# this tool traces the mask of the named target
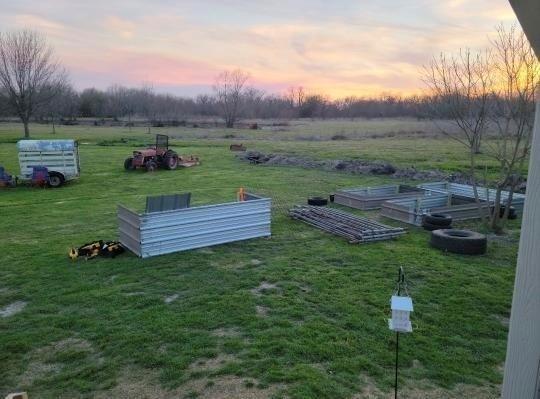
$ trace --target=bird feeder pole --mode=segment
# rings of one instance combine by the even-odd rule
[[[401,332],[412,332],[412,326],[409,317],[410,314],[413,310],[412,301],[407,292],[404,272],[402,266],[399,269],[397,284],[397,288],[394,294],[391,298],[391,304],[392,318],[388,320],[389,328],[396,332],[395,361],[395,399],[397,399],[398,391],[398,377],[399,355],[399,338]],[[403,288],[405,290],[406,296],[401,296]]]
[[[397,399],[398,387],[398,372],[399,350],[399,331],[396,331],[396,345],[395,368],[395,399]],[[401,286],[404,281],[404,277],[403,268],[401,267],[400,266],[398,274],[397,287],[397,295],[399,296],[401,293]]]

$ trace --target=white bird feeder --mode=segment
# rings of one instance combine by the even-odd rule
[[[413,310],[413,306],[411,297],[405,296],[401,296],[393,295],[391,298],[391,302],[392,318],[388,320],[389,329],[396,332],[404,333],[408,333],[412,332],[412,325],[410,321],[410,314]]]

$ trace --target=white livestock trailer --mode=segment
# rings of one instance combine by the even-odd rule
[[[64,182],[78,178],[80,175],[80,169],[78,145],[75,140],[66,139],[64,140],[22,140],[17,143],[18,155],[20,167],[20,180],[31,180],[34,166],[46,167],[48,171],[49,185],[52,187],[60,187]]]

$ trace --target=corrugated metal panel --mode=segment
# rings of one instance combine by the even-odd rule
[[[120,242],[127,248],[139,256],[141,256],[140,249],[140,219],[138,214],[120,205],[118,207],[119,238]]]
[[[358,195],[365,196],[370,195],[368,196],[377,195],[388,195],[397,194],[399,191],[399,185],[385,185],[387,186],[366,187],[352,188],[339,190],[342,192]]]
[[[403,199],[387,201],[382,206],[381,215],[387,217],[416,225],[421,225],[423,215],[427,213],[443,213],[452,216],[453,220],[464,220],[478,218],[480,217],[479,205],[469,198],[463,198],[449,194],[434,194],[431,196],[413,199]],[[487,202],[482,202],[481,207],[488,213],[489,206]]]
[[[419,185],[418,187],[440,193],[449,193],[460,196],[474,199],[475,198],[473,186],[469,185],[456,183],[442,182],[435,182],[433,183],[427,183]],[[494,202],[497,190],[479,186],[477,190],[479,198],[484,201],[489,201]],[[519,193],[513,193],[512,204],[518,213],[522,213],[523,208],[526,197],[526,195]],[[508,201],[509,193],[508,191],[501,191],[501,203],[504,204]]]
[[[418,188],[404,185],[384,185],[386,186],[366,187],[354,188],[339,190],[334,195],[334,202],[341,205],[363,210],[378,209],[384,201],[395,199],[404,198],[423,196],[426,191]]]
[[[160,212],[165,211],[178,209],[189,208],[190,205],[191,193],[186,193],[182,194],[165,195],[155,196],[148,196],[146,199],[146,213]]]
[[[247,201],[204,206],[137,215],[133,221],[133,212],[120,207],[118,214],[120,230],[120,241],[135,253],[143,258],[163,254],[208,246],[230,242],[271,235],[271,200],[260,198],[247,193]]]

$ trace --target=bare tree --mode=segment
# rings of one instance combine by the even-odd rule
[[[225,71],[217,76],[213,89],[215,93],[217,101],[220,107],[227,128],[232,128],[238,117],[239,108],[245,84],[249,78],[249,74],[239,69],[231,71]]]
[[[79,104],[78,99],[78,95],[71,85],[63,81],[60,87],[52,87],[42,89],[44,90],[50,90],[57,95],[52,96],[50,100],[36,111],[36,116],[40,116],[48,119],[52,124],[52,133],[56,135],[56,121],[61,118],[66,117],[72,121],[77,113],[77,108]]]
[[[540,82],[540,68],[539,63],[523,32],[517,29],[515,24],[507,30],[502,24],[496,27],[497,34],[492,43],[494,54],[492,73],[497,84],[494,88],[490,113],[490,119],[495,127],[495,139],[490,140],[487,153],[499,162],[499,176],[496,183],[496,192],[494,200],[494,207],[489,226],[496,231],[501,229],[508,215],[513,193],[520,182],[524,179],[526,162],[530,151],[533,127],[536,88]],[[500,211],[501,191],[509,187],[510,194],[503,215]]]
[[[256,118],[262,114],[263,102],[265,96],[265,92],[263,90],[252,87],[246,87],[242,96],[243,110],[243,116],[250,118]]]
[[[21,120],[24,126],[24,137],[30,137],[29,122],[34,113],[58,94],[58,90],[63,87],[66,79],[66,72],[54,58],[53,50],[47,43],[45,37],[35,31],[23,30],[4,34],[0,34],[0,84],[4,89],[10,106]]]
[[[476,169],[476,156],[480,151],[481,142],[488,123],[487,109],[492,90],[493,82],[490,70],[491,54],[487,52],[472,53],[470,49],[460,50],[459,55],[447,57],[443,53],[437,58],[433,58],[429,65],[424,67],[423,79],[433,95],[430,115],[435,122],[442,116],[449,116],[455,130],[449,130],[439,126],[444,134],[464,145],[469,153],[470,176],[476,201],[481,206],[477,190]]]
[[[294,107],[301,107],[303,104],[306,97],[305,89],[301,86],[296,87],[292,86],[287,89],[285,96],[289,101],[291,106]]]

